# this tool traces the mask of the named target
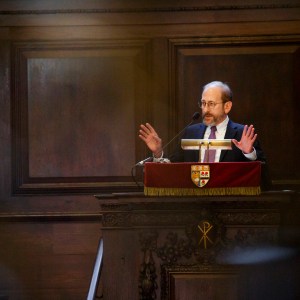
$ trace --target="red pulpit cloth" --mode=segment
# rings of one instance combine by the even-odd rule
[[[222,162],[218,163],[146,163],[144,170],[144,194],[148,196],[199,196],[203,195],[207,196],[224,195],[259,195],[261,191],[260,189],[261,169],[261,162]],[[192,165],[194,170],[201,169],[202,171],[191,173]],[[191,177],[196,178],[198,173],[199,177],[194,183]]]

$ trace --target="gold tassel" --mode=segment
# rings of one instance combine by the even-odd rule
[[[260,195],[261,191],[260,187],[234,187],[212,188],[203,188],[199,189],[185,188],[164,188],[144,187],[144,195],[149,196],[226,196],[245,195],[247,196]]]

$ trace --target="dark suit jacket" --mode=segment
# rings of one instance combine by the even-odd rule
[[[257,161],[263,162],[262,166],[261,179],[261,188],[264,190],[268,190],[272,188],[272,184],[270,179],[265,156],[262,150],[258,141],[256,140],[254,144],[254,148],[256,149]],[[199,150],[182,150],[180,143],[175,151],[170,155],[169,159],[173,162],[199,162]],[[232,144],[232,150],[222,150],[220,157],[220,162],[245,162],[249,161],[242,152],[242,151]],[[200,124],[195,124],[188,127],[181,138],[184,139],[203,139],[205,131],[207,126],[202,123],[198,123]],[[243,132],[244,126],[240,124],[232,122],[233,121],[229,120],[224,138],[227,139],[233,139],[240,140]]]
[[[171,162],[199,162],[199,150],[182,150],[179,144],[176,150],[170,157]],[[242,151],[232,144],[232,150],[222,150],[220,157],[220,162],[244,162],[249,161],[242,152]],[[190,126],[186,129],[181,139],[203,139],[205,131],[207,126],[202,123],[198,123]],[[240,140],[243,132],[244,125],[232,122],[233,121],[229,120],[224,139],[233,139]],[[256,148],[257,160],[259,161],[266,162],[265,156],[260,146],[258,141],[256,139],[254,146],[255,150]]]

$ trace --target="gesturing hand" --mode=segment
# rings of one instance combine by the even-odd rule
[[[146,125],[140,125],[139,136],[146,144],[148,147],[153,153],[155,157],[160,157],[162,153],[162,141],[160,137],[158,135],[153,127],[148,123],[144,124]]]
[[[242,136],[240,141],[238,141],[234,139],[232,139],[232,141],[236,147],[240,149],[243,153],[247,154],[252,152],[253,150],[253,145],[257,137],[257,134],[254,134],[255,129],[254,129],[253,125],[250,125],[248,128],[248,125],[245,125],[243,131]]]

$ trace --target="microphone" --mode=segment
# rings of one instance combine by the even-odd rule
[[[153,157],[149,157],[137,163],[135,166],[142,166],[147,162],[152,162],[153,161]]]
[[[191,122],[187,125],[177,134],[166,144],[162,147],[162,151],[169,145],[179,136],[183,133],[184,130],[192,124],[194,123],[194,121],[198,120],[200,116],[200,114],[199,112],[195,112],[192,117],[192,118]],[[135,166],[142,166],[147,162],[151,162],[153,161],[153,157],[149,157],[137,163]]]

